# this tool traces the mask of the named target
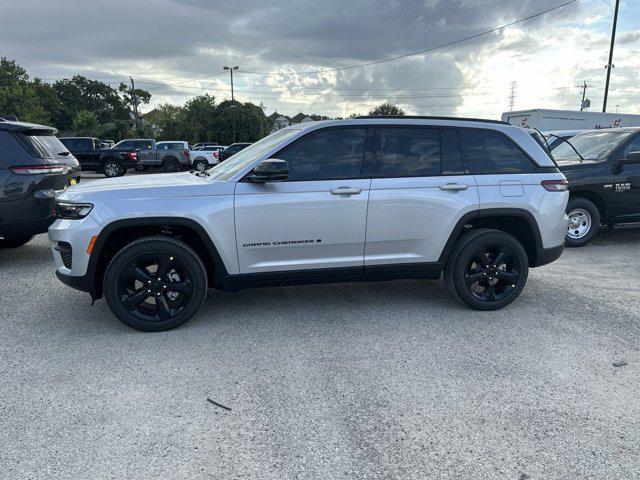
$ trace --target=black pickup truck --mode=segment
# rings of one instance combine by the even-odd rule
[[[76,158],[80,163],[82,170],[101,172],[107,177],[115,177],[124,175],[128,169],[135,167],[138,157],[135,149],[124,149],[114,148],[106,149],[102,148],[99,139],[90,137],[67,137],[59,139],[65,146]]]
[[[586,245],[596,236],[600,225],[607,225],[612,228],[616,224],[640,223],[640,127],[588,131],[575,136],[555,148],[552,153],[560,169],[569,182],[570,198],[567,210],[569,224],[566,240],[566,246],[575,247]]]

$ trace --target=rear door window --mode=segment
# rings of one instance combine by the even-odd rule
[[[511,139],[496,131],[462,128],[460,132],[464,158],[465,163],[470,170],[470,174],[506,174],[531,173],[535,171],[535,167],[529,159],[514,143]]]
[[[439,130],[434,128],[401,127],[403,128],[381,128],[380,131],[377,164],[377,177],[389,178],[438,176],[441,172],[440,145]]]

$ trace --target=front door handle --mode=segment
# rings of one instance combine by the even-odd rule
[[[444,191],[453,191],[453,192],[465,190],[467,189],[469,185],[468,184],[448,183],[446,184],[441,184],[439,188]]]
[[[332,195],[347,196],[356,195],[361,193],[362,192],[361,188],[340,187],[336,189],[331,189],[330,192]]]

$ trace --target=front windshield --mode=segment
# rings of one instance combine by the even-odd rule
[[[250,145],[234,155],[227,160],[213,167],[209,172],[213,179],[227,181],[253,161],[258,157],[285,140],[295,135],[300,131],[297,129],[282,129]]]
[[[583,158],[593,160],[603,160],[628,137],[633,133],[610,130],[605,131],[595,131],[579,134],[569,139],[570,145],[566,142],[563,142],[553,149],[552,154],[555,159],[566,159],[579,161],[580,159],[576,151],[577,150]],[[571,146],[572,144],[575,148],[575,151]]]

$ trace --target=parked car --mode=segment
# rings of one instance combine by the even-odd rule
[[[128,169],[135,168],[137,160],[137,152],[134,150],[126,150],[118,148],[103,148],[102,143],[99,139],[90,137],[64,137],[59,140],[77,159],[80,163],[82,170],[90,171],[101,172],[107,177],[115,177],[125,175]]]
[[[569,182],[570,197],[567,209],[569,223],[566,239],[566,245],[572,247],[584,246],[594,239],[602,223],[612,227],[618,224],[640,222],[640,127],[588,131],[577,135],[556,147],[552,153],[560,169],[565,175]]]
[[[568,140],[580,133],[586,132],[583,130],[558,130],[556,131],[552,131],[542,132],[544,136],[549,149],[551,151],[566,140]]]
[[[220,163],[219,153],[227,147],[217,145],[219,146],[208,146],[202,147],[198,150],[192,150],[190,153],[192,160],[193,168],[199,171],[203,171]]]
[[[219,153],[219,159],[221,162],[229,158],[235,154],[241,151],[250,145],[252,143],[241,142],[239,143],[234,143]]]
[[[10,121],[0,118],[0,248],[18,247],[26,243],[36,234],[44,233],[55,219],[55,195],[69,186],[76,184],[80,179],[80,164],[75,158],[55,136],[57,130],[51,127],[16,121]]]
[[[218,146],[217,142],[201,142],[194,144],[192,147],[193,150],[198,150],[204,147],[217,146]]]
[[[184,147],[180,142],[163,142],[162,148],[158,147],[156,141],[152,139],[126,139],[117,143],[114,148],[127,150],[132,149],[136,150],[138,158],[135,169],[140,171],[155,167],[160,167],[165,172],[177,172],[182,169],[189,168],[191,163],[189,153],[189,149]]]
[[[449,290],[469,306],[482,310],[496,310],[514,301],[525,286],[529,268],[547,264],[562,255],[567,225],[567,182],[546,152],[524,129],[495,121],[414,117],[365,117],[356,119],[302,123],[280,130],[258,141],[208,172],[185,172],[178,175],[99,181],[64,192],[57,201],[77,208],[50,227],[49,236],[60,281],[91,294],[93,300],[105,295],[112,312],[127,325],[141,330],[158,331],[174,328],[190,319],[201,307],[208,287],[231,290],[271,284],[289,284],[413,278],[436,279],[443,274]],[[59,250],[61,244],[68,253],[66,259]]]

